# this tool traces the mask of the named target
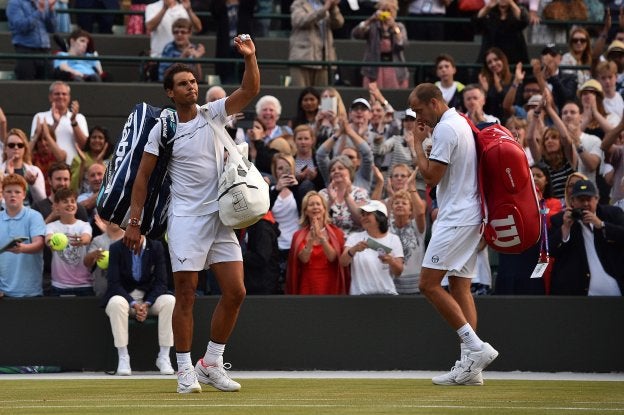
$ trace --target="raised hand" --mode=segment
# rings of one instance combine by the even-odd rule
[[[241,55],[245,56],[249,56],[255,54],[256,49],[254,43],[251,39],[243,41],[240,34],[234,38],[234,44],[237,50]]]

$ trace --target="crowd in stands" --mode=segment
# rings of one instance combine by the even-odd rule
[[[418,116],[402,102],[387,102],[383,90],[408,88],[407,66],[365,66],[361,68],[366,95],[345,103],[318,65],[292,67],[290,74],[300,91],[295,118],[283,120],[280,97],[265,95],[257,101],[253,126],[244,132],[234,115],[227,128],[233,139],[250,143],[249,157],[270,183],[271,210],[256,224],[237,232],[243,251],[247,294],[285,294],[417,295],[421,263],[437,211],[435,188],[428,188],[415,166],[414,131]],[[454,57],[442,52],[435,61],[437,84],[447,104],[466,114],[475,124],[498,123],[505,125],[524,148],[542,201],[548,230],[534,247],[519,255],[498,255],[498,269],[493,279],[484,243],[473,285],[475,294],[623,295],[624,280],[624,17],[608,3],[605,23],[596,28],[573,27],[568,36],[568,51],[549,43],[538,56],[529,56],[526,39],[540,23],[541,4],[501,0],[487,2],[481,9],[470,12],[483,43],[477,61],[483,66],[478,74],[459,77]],[[20,59],[16,71],[18,79],[59,77],[49,88],[50,110],[34,114],[30,133],[13,128],[0,109],[2,207],[0,221],[0,291],[10,297],[53,295],[94,295],[112,297],[105,272],[118,269],[120,254],[108,257],[108,252],[128,250],[118,242],[124,230],[99,218],[95,202],[114,143],[105,126],[89,126],[77,100],[71,98],[70,82],[105,79],[99,62],[70,59],[89,53],[91,23],[81,26],[70,33],[68,50],[54,61],[54,72],[45,61]],[[349,36],[367,41],[365,62],[404,62],[409,40],[443,40],[448,23],[431,21],[426,32],[416,24],[397,21],[400,16],[446,15],[446,2],[417,0],[400,4],[395,0],[379,0],[372,10],[360,2],[370,15],[349,29]],[[316,61],[336,58],[331,35],[344,36],[345,16],[354,12],[335,0],[294,0],[291,5],[291,59]],[[133,10],[145,9],[145,26],[151,37],[151,56],[201,58],[205,47],[191,42],[191,34],[203,31],[191,0],[151,2],[132,1]],[[54,1],[22,2],[10,0],[8,15],[16,53],[50,52],[49,35],[58,24]],[[253,6],[243,0],[212,6],[230,20],[217,31],[217,39],[230,39],[243,27],[252,33]],[[551,259],[543,278],[529,278],[544,253]],[[201,292],[219,294],[208,270]],[[207,92],[206,101],[225,97],[223,89],[215,86]],[[224,64],[223,80],[237,76],[236,64]],[[229,57],[228,45],[216,51],[219,57]],[[155,74],[159,79],[168,65],[163,61]],[[38,28],[33,33],[22,30],[28,22]],[[128,32],[141,33],[135,19]],[[109,29],[106,21],[97,22],[101,32]],[[117,2],[101,2],[108,8],[119,8]],[[77,0],[76,7],[96,6]],[[432,146],[425,140],[425,153]]]

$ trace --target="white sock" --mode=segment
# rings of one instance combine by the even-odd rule
[[[117,348],[118,352],[118,356],[121,357],[129,357],[129,355],[128,351],[127,346],[125,347],[119,347]]]
[[[476,333],[468,323],[467,323],[456,331],[461,340],[465,345],[466,347],[472,351],[480,351],[484,342],[478,337]]]
[[[170,347],[168,346],[160,346],[160,350],[158,356],[159,358],[164,357],[165,357],[169,358],[170,352]]]
[[[206,352],[203,359],[205,364],[209,365],[213,365],[217,362],[218,358],[222,356],[226,345],[213,342],[214,341],[209,341]]]
[[[179,372],[180,371],[182,371],[186,368],[191,368],[194,366],[193,365],[190,352],[185,352],[187,353],[176,353],[177,364]]]

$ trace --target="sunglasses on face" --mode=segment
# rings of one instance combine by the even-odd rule
[[[7,143],[7,147],[13,149],[17,147],[17,148],[21,149],[25,147],[25,144],[21,143]]]
[[[175,35],[182,34],[187,34],[188,32],[187,30],[179,29],[177,30],[173,30],[173,34]]]
[[[587,42],[587,39],[585,38],[572,38],[572,43],[583,43],[583,44]]]

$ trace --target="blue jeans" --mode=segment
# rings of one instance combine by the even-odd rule
[[[96,296],[92,287],[83,287],[71,288],[65,289],[52,286],[50,292],[50,296]]]

